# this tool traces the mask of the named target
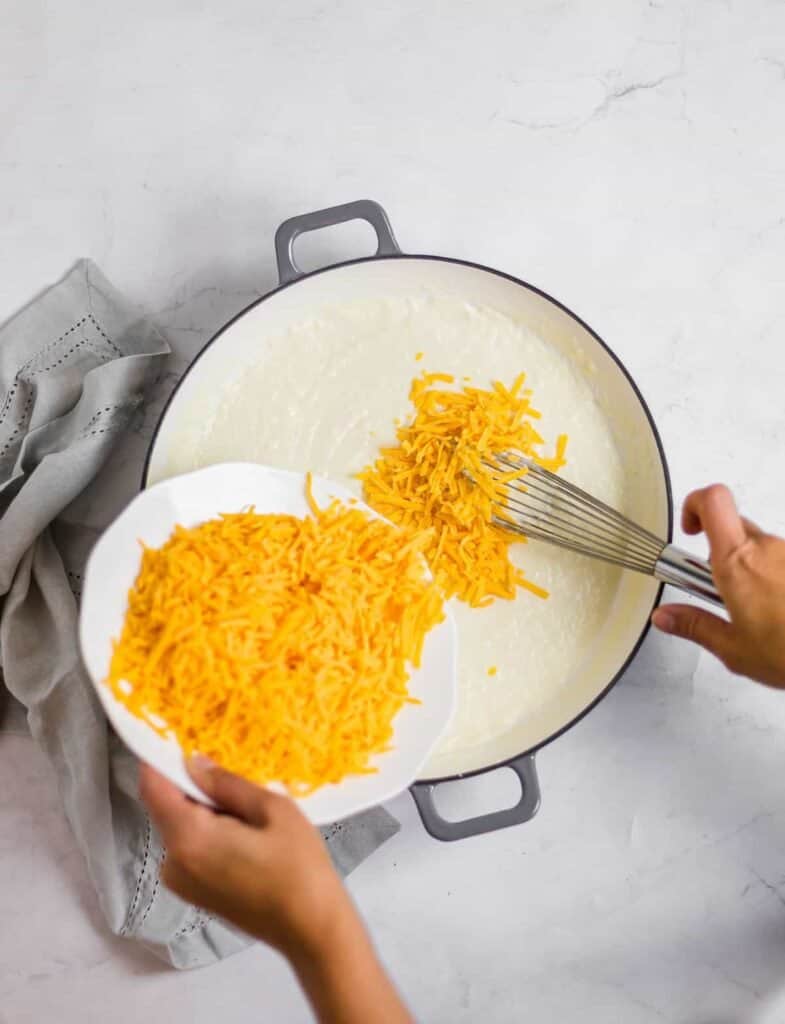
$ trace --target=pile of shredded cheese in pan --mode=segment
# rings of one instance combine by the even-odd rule
[[[145,549],[120,639],[115,644],[108,682],[117,699],[162,735],[175,735],[186,754],[198,751],[228,769],[259,783],[282,781],[293,795],[305,795],[324,783],[337,782],[349,774],[373,772],[370,757],[389,748],[395,715],[407,700],[408,666],[418,667],[425,636],[444,617],[441,591],[425,573],[422,553],[432,540],[427,531],[403,540],[399,529],[339,503],[318,509],[307,487],[312,516],[305,518],[249,512],[225,515],[192,528],[178,527],[161,549]]]
[[[483,464],[483,457],[507,451],[520,451],[554,473],[565,464],[566,435],[559,435],[553,456],[542,455],[543,440],[533,424],[541,415],[531,404],[531,391],[523,388],[525,377],[521,373],[509,387],[495,380],[490,390],[467,386],[453,388],[454,378],[450,374],[426,373],[412,382],[410,397],[415,412],[408,422],[396,428],[397,445],[382,449],[376,463],[360,472],[366,502],[386,518],[408,530],[410,536],[425,539],[424,553],[446,597],[456,596],[474,607],[486,606],[496,598],[513,599],[519,586],[543,598],[548,595],[509,561],[509,546],[521,540],[521,536],[492,523],[492,503],[505,483],[522,474],[494,477]]]

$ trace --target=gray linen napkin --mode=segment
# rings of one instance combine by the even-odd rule
[[[140,476],[146,441],[145,410],[151,388],[170,349],[152,324],[127,304],[90,261],[81,261],[56,285],[45,292],[0,329],[0,657],[8,698],[0,684],[0,730],[19,730],[24,710],[30,731],[50,761],[59,780],[64,807],[108,923],[113,932],[136,939],[178,968],[206,965],[243,947],[248,940],[225,924],[180,901],[161,887],[158,874],[165,853],[138,797],[136,761],[111,731],[79,660],[77,645],[78,602],[83,564],[96,537],[131,496]],[[380,807],[323,832],[338,868],[344,876],[397,831],[400,825]]]

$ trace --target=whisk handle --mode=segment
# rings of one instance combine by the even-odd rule
[[[713,581],[710,563],[673,545],[667,545],[663,550],[655,566],[654,575],[657,579],[680,589],[696,597],[718,605],[723,605],[722,599]]]

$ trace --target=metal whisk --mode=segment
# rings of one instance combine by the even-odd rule
[[[523,468],[527,470],[525,477],[503,483],[499,490],[499,515],[493,519],[498,525],[522,534],[654,577],[702,599],[721,605],[722,600],[714,584],[709,563],[666,542],[576,486],[538,465],[534,461],[519,453],[503,453],[484,460],[484,465],[495,475],[507,474]]]

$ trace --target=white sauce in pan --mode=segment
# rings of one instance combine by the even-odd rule
[[[570,434],[564,476],[617,507],[624,505],[622,468],[612,434],[582,371],[524,326],[491,309],[474,307],[451,297],[432,296],[357,303],[328,309],[262,345],[259,363],[227,390],[211,423],[191,409],[173,443],[169,473],[180,473],[219,461],[253,461],[301,471],[310,470],[362,491],[352,475],[374,459],[379,445],[394,442],[394,420],[409,413],[408,392],[412,378],[425,370],[451,373],[486,388],[495,377],[509,384],[523,370],[542,418],[538,427],[549,449],[561,431]],[[545,602],[522,590],[514,602],[496,601],[489,609],[473,609],[456,602],[460,649],[459,709],[439,752],[466,749],[507,731],[562,686],[607,617],[619,577],[619,570],[534,542],[514,547],[514,557],[530,578],[551,591]],[[492,678],[486,672],[493,665],[498,671]]]

